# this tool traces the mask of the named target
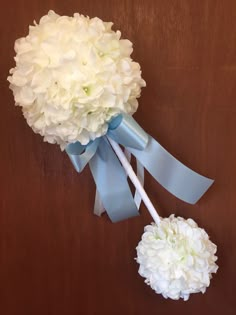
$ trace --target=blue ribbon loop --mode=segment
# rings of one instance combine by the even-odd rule
[[[211,185],[214,181],[195,172],[180,162],[164,149],[156,140],[146,133],[136,121],[130,116],[126,114],[122,114],[112,119],[109,125],[107,135],[120,144],[125,147],[127,151],[134,155],[141,165],[146,168],[153,177],[165,188],[171,193],[180,199],[191,204],[196,203]],[[129,187],[126,174],[105,136],[94,140],[85,146],[77,142],[67,146],[66,151],[70,158],[76,170],[80,173],[88,163],[90,167],[95,183],[103,204],[111,220],[115,222],[139,215],[138,209],[135,202]]]

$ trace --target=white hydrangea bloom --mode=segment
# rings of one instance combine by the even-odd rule
[[[158,294],[162,294],[164,298],[170,298],[175,300],[182,298],[186,301],[191,293],[195,293],[200,292],[204,293],[210,284],[212,273],[216,273],[218,267],[215,262],[217,258],[215,255],[217,249],[216,245],[211,242],[205,230],[201,228],[191,219],[186,219],[172,215],[168,218],[161,219],[160,225],[153,224],[146,226],[142,238],[137,247],[137,262],[140,264],[139,269],[139,273],[142,277],[146,278],[145,282]]]
[[[58,15],[53,11],[49,11],[48,15],[43,16],[39,23],[29,27],[29,33],[26,37],[15,40],[15,57],[16,67],[10,70],[9,82],[14,94],[16,104],[21,106],[26,120],[35,132],[44,136],[44,140],[53,143],[59,143],[63,149],[68,143],[79,141],[84,144],[106,133],[109,120],[114,116],[123,112],[133,114],[137,109],[138,104],[137,99],[140,95],[141,87],[145,86],[145,82],[141,77],[140,65],[130,58],[132,51],[132,43],[128,40],[122,40],[120,31],[114,32],[111,28],[113,23],[107,23],[98,18],[90,18],[76,13],[71,17]]]

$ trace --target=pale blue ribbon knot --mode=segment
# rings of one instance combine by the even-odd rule
[[[109,125],[107,135],[118,143],[125,147],[150,173],[159,183],[171,193],[183,201],[193,204],[197,202],[211,185],[214,181],[199,174],[193,171],[180,162],[169,153],[153,138],[145,132],[132,116],[122,114],[112,119]],[[93,140],[86,147],[77,142],[67,146],[66,151],[70,158],[76,170],[80,173],[88,162],[98,191],[104,207],[112,221],[115,222],[139,215],[138,208],[135,202],[128,183],[126,174],[117,157],[105,136]]]

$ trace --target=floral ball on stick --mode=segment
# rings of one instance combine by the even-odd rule
[[[217,272],[218,267],[216,263],[217,258],[215,255],[217,246],[209,240],[209,236],[204,229],[198,227],[195,221],[191,219],[186,220],[181,217],[175,217],[173,213],[169,218],[161,218],[158,214],[155,208],[123,152],[117,143],[108,138],[111,145],[116,153],[126,172],[139,193],[148,210],[154,221],[154,223],[145,227],[141,240],[136,248],[137,252],[137,257],[136,259],[139,264],[139,274],[145,278],[145,283],[149,285],[156,293],[161,294],[165,298],[170,298],[176,300],[182,298],[186,302],[189,298],[190,294],[200,292],[205,293],[206,289],[210,284],[210,279],[212,278],[212,274]]]
[[[142,87],[146,85],[142,78],[139,64],[131,60],[132,44],[129,40],[121,39],[121,32],[112,30],[112,23],[103,22],[100,18],[90,18],[76,13],[71,17],[57,15],[53,10],[41,18],[39,23],[29,27],[29,34],[15,42],[15,57],[16,67],[10,70],[9,83],[14,95],[16,105],[21,106],[25,118],[30,127],[37,133],[43,136],[45,141],[59,144],[62,149],[73,143],[78,143],[85,145],[98,138],[107,134],[110,120],[121,113],[131,115],[137,110],[138,104],[137,99],[140,95]],[[110,144],[147,207],[155,223],[145,227],[145,231],[140,242],[137,247],[137,261],[140,265],[139,270],[140,274],[156,293],[160,293],[166,298],[187,300],[191,293],[204,292],[209,285],[212,274],[216,272],[218,267],[215,262],[216,245],[211,242],[206,232],[202,229],[191,219],[185,220],[179,217],[160,218],[119,145],[107,136],[106,139]]]

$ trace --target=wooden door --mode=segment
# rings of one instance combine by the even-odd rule
[[[144,0],[66,0],[15,0],[1,2],[0,35],[1,118],[0,131],[1,136],[0,239],[0,314],[5,315],[28,315],[123,314],[127,315],[164,314],[234,314],[236,306],[235,292],[236,268],[236,148],[236,1],[224,0]],[[50,8],[61,14],[70,15],[76,12],[114,22],[114,29],[120,29],[123,37],[131,40],[134,44],[133,58],[140,62],[147,85],[143,90],[139,108],[135,116],[139,123],[176,157],[197,171],[215,179],[215,184],[197,205],[192,206],[178,200],[167,192],[147,174],[145,186],[162,216],[167,216],[173,212],[184,217],[191,217],[207,230],[214,242],[218,245],[219,269],[205,295],[194,294],[188,302],[166,300],[152,291],[138,274],[138,266],[135,261],[135,248],[142,234],[144,226],[152,220],[143,205],[141,208],[141,216],[113,225],[105,214],[101,219],[92,214],[95,189],[92,177],[87,167],[80,175],[76,173],[65,153],[61,152],[59,147],[45,143],[40,136],[33,133],[23,118],[20,109],[15,107],[12,94],[6,80],[10,68],[14,66],[14,40],[27,34],[28,25],[47,13]]]

